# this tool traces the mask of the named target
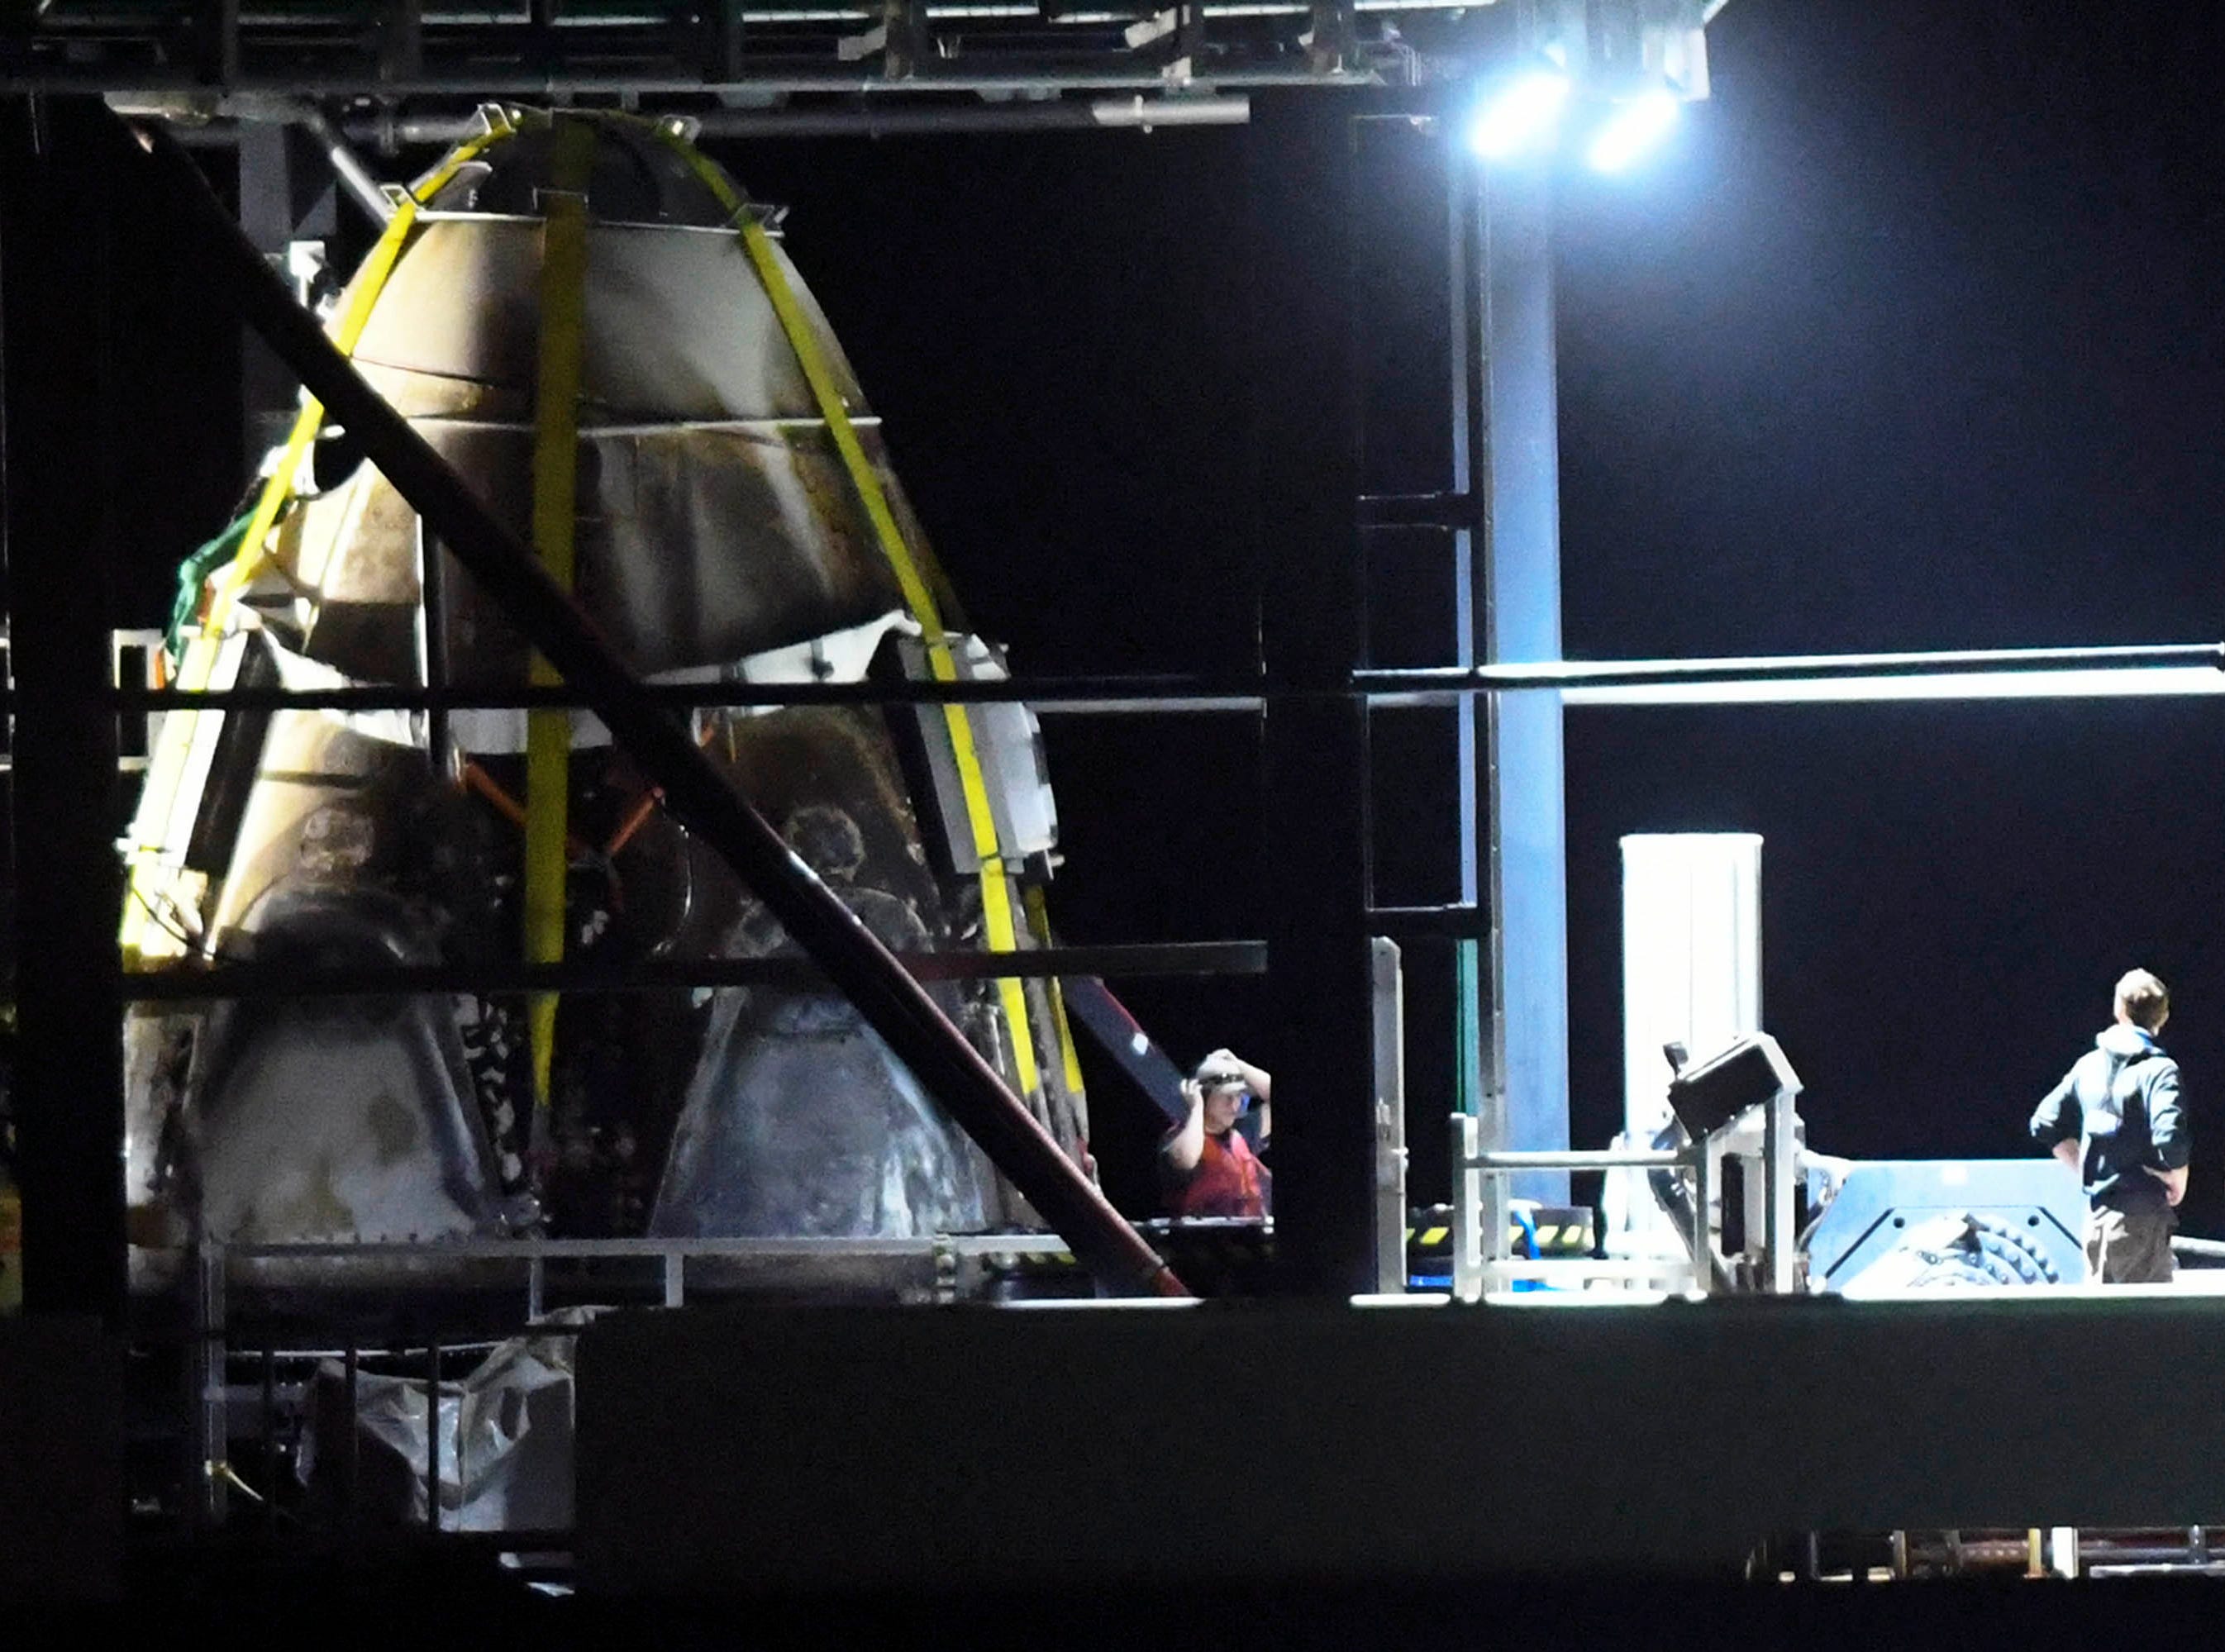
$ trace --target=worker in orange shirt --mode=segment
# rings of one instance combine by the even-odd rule
[[[1271,1129],[1271,1074],[1223,1048],[1208,1055],[1182,1088],[1189,1104],[1186,1120],[1168,1132],[1161,1144],[1159,1161],[1168,1206],[1176,1216],[1263,1218],[1271,1212],[1271,1172],[1237,1123],[1255,1108],[1259,1149],[1266,1148]]]

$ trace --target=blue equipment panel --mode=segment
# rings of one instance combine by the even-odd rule
[[[2052,1157],[1997,1160],[1858,1161],[1848,1165],[1835,1197],[1810,1228],[1806,1242],[1811,1290],[1839,1291],[1896,1246],[1907,1229],[1938,1217],[1965,1213],[2018,1230],[2066,1282],[2081,1282],[2088,1276],[2082,1237],[2087,1204],[2076,1174]]]

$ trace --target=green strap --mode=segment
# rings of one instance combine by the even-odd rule
[[[177,593],[165,636],[166,650],[174,660],[180,655],[187,630],[194,623],[199,612],[203,588],[209,576],[236,556],[257,512],[251,507],[218,535],[189,554],[179,566]]]

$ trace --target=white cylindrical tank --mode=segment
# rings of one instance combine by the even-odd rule
[[[1746,833],[1632,834],[1622,839],[1626,1140],[1647,1146],[1670,1117],[1665,1092],[1672,1072],[1664,1046],[1681,1043],[1693,1060],[1703,1060],[1743,1035],[1761,1029],[1760,836]],[[1607,1195],[1608,1229],[1624,1250],[1650,1252],[1654,1240],[1680,1245],[1637,1171],[1610,1175]]]

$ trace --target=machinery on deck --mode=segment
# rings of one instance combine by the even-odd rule
[[[1635,834],[1623,839],[1624,1128],[1607,1149],[1541,1152],[1487,1151],[1480,1119],[1455,1118],[1456,1292],[1466,1298],[1538,1286],[1653,1292],[1873,1294],[1892,1291],[2082,1282],[2084,1200],[2076,1176],[2053,1159],[1857,1161],[1813,1152],[1797,1104],[1804,1087],[1775,1040],[1761,1030],[1761,838],[1746,832]],[[1505,1241],[1507,1177],[1543,1170],[1604,1173],[1602,1255],[1593,1257],[1517,1257]]]
[[[1818,1212],[1802,1237],[1810,1289],[1851,1296],[1960,1284],[2023,1284],[2080,1282],[2088,1273],[2082,1238],[2086,1202],[2076,1176],[2056,1159],[1848,1161],[1810,1155],[1804,1161],[1809,1207]]]
[[[1471,1301],[1493,1291],[1557,1285],[1589,1291],[1632,1288],[1654,1292],[1874,1294],[1921,1290],[2082,1282],[2087,1275],[2082,1235],[2085,1201],[2076,1175],[2055,1159],[1860,1161],[1808,1152],[1795,1104],[1803,1086],[1773,1037],[1755,1033],[1698,1065],[1681,1065],[1665,1090],[1672,1118],[1648,1147],[1547,1153],[1483,1151],[1474,1118],[1455,1118],[1455,1293]],[[1646,1254],[1550,1259],[1515,1257],[1507,1241],[1501,1178],[1546,1168],[1639,1174],[1675,1240]]]

